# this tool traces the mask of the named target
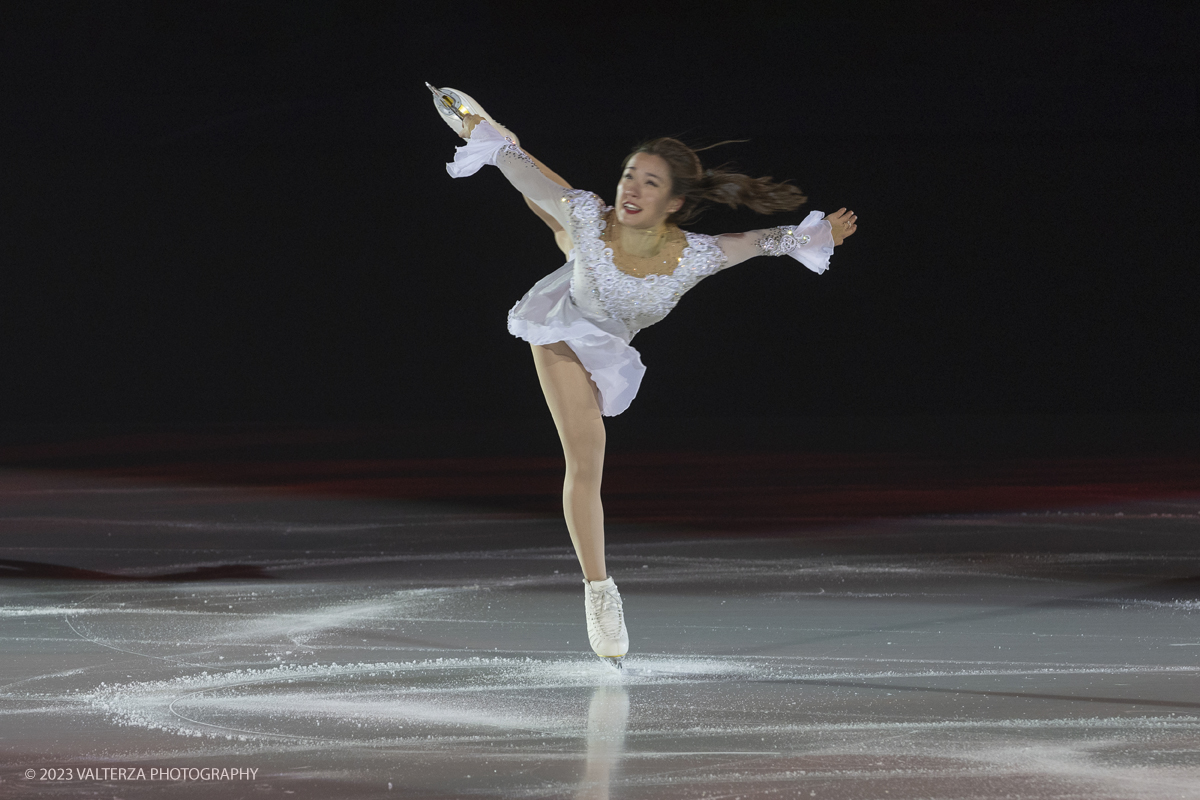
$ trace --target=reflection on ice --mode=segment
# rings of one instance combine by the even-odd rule
[[[585,772],[576,796],[577,800],[608,800],[613,774],[623,756],[630,701],[628,693],[621,685],[597,686],[592,695],[588,710],[586,764]]]

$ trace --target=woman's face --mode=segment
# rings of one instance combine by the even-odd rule
[[[656,227],[670,215],[681,208],[684,201],[682,197],[673,197],[671,193],[672,186],[667,162],[659,156],[645,153],[637,153],[627,162],[617,188],[615,205],[617,221],[630,227],[648,229]]]

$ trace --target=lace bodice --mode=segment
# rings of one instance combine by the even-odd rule
[[[569,230],[574,244],[573,257],[575,266],[571,297],[585,310],[618,319],[633,333],[658,322],[672,310],[684,293],[704,278],[720,270],[726,262],[726,256],[716,244],[716,237],[686,232],[687,245],[675,270],[669,274],[653,274],[641,278],[625,273],[614,264],[612,251],[601,238],[606,225],[605,215],[609,210],[595,194],[579,190],[566,190],[561,200],[568,208]]]
[[[495,164],[520,192],[556,219],[572,237],[574,265],[571,299],[584,311],[619,321],[631,334],[666,317],[684,294],[707,276],[758,255],[789,255],[817,273],[825,271],[834,246],[829,224],[818,210],[810,213],[801,224],[718,236],[685,232],[687,244],[674,273],[637,277],[623,272],[613,263],[613,254],[601,237],[608,209],[598,195],[585,191],[565,188],[547,178],[528,155],[513,141],[504,137],[485,121],[477,126],[467,144],[459,148],[447,171],[455,177],[472,174],[486,164]]]

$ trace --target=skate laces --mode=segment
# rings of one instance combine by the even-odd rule
[[[594,623],[602,634],[609,638],[619,638],[623,628],[623,611],[621,598],[615,585],[595,589],[589,584],[588,589],[591,602],[590,615]]]

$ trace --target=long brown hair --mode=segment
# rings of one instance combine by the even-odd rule
[[[643,153],[660,157],[668,164],[672,183],[671,194],[685,198],[682,207],[666,219],[669,223],[680,225],[695,219],[707,203],[719,203],[734,208],[745,206],[756,212],[766,214],[794,210],[806,202],[807,198],[797,187],[787,182],[774,182],[770,176],[757,178],[723,168],[705,169],[695,149],[674,138],[662,137],[637,145],[625,161],[625,165],[635,155]]]

